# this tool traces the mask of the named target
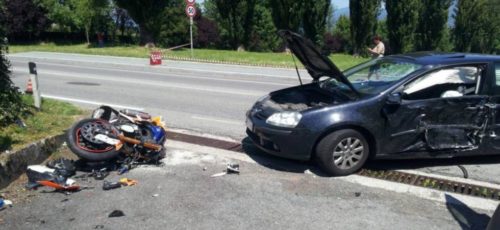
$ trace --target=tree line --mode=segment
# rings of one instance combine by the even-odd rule
[[[327,52],[343,52],[363,55],[373,36],[377,34],[383,38],[391,53],[400,53],[429,50],[491,53],[500,53],[500,0],[349,0],[349,16],[342,16],[336,20],[332,19],[335,10],[330,0],[205,0],[202,5],[198,5],[199,12],[195,18],[195,45],[202,48],[239,49],[254,51],[281,51],[285,48],[276,34],[276,30],[287,29],[301,33]],[[115,0],[111,1],[93,0],[3,0],[0,4],[0,21],[5,27],[8,36],[11,41],[26,41],[59,39],[81,39],[89,43],[95,40],[98,33],[104,34],[108,43],[137,43],[142,45],[153,43],[161,47],[171,47],[189,42],[188,26],[189,22],[184,12],[185,0]],[[378,20],[382,10],[387,11],[387,18]],[[454,22],[452,26],[448,24],[450,12]]]

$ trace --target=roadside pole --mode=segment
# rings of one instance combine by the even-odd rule
[[[186,4],[187,4],[185,11],[190,20],[190,35],[191,53],[191,58],[194,58],[193,43],[193,18],[195,17],[196,13],[196,9],[195,5],[196,1],[194,0],[186,0]]]
[[[33,93],[34,102],[34,106],[39,110],[41,109],[41,95],[39,89],[39,85],[37,71],[36,63],[32,62],[29,62],[30,79],[32,83]]]
[[[191,58],[195,57],[194,56],[193,45],[193,17],[190,17],[190,33],[191,49]]]

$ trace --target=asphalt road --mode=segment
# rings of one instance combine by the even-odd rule
[[[164,116],[169,127],[181,128],[240,139],[244,137],[244,119],[245,113],[258,98],[272,91],[299,84],[294,70],[210,64],[166,61],[163,66],[155,67],[149,67],[147,59],[105,57],[82,55],[43,53],[22,53],[9,56],[13,69],[13,80],[21,89],[25,89],[28,78],[28,62],[33,61],[37,63],[40,87],[43,97],[66,100],[90,108],[94,108],[99,104],[108,104],[138,109]],[[303,77],[310,82],[308,75],[302,71]]]
[[[21,89],[25,89],[28,78],[28,61],[37,62],[41,92],[45,97],[69,101],[89,109],[93,109],[102,104],[139,109],[164,117],[169,127],[191,130],[206,134],[212,134],[240,140],[246,137],[244,120],[246,112],[258,98],[278,89],[298,85],[296,70],[286,69],[172,61],[164,61],[163,65],[150,67],[148,59],[36,52],[9,54],[13,70],[13,80]],[[493,183],[500,184],[500,166],[500,157],[479,157],[470,159],[390,161],[373,163],[383,169],[415,169],[423,172],[455,177],[464,177],[463,172],[455,165],[464,165],[470,178]],[[311,78],[304,70],[300,70],[303,82],[310,82]]]
[[[470,208],[455,202],[452,194],[447,198],[450,202],[443,203],[379,189],[366,187],[348,182],[340,178],[321,177],[312,173],[302,173],[304,166],[295,162],[273,158],[250,156],[258,163],[240,160],[223,155],[215,150],[203,152],[193,150],[188,146],[168,147],[167,157],[162,167],[146,166],[134,169],[124,176],[138,181],[138,185],[107,191],[101,190],[102,182],[91,179],[87,181],[78,180],[78,184],[96,187],[73,194],[51,193],[46,189],[37,192],[30,203],[20,204],[0,212],[0,229],[426,229],[484,229],[493,212]],[[240,175],[228,175],[214,178],[210,175],[221,172],[228,162],[240,164]],[[113,210],[121,210],[126,216],[113,218],[107,217]],[[106,180],[117,181],[120,177],[113,173]]]

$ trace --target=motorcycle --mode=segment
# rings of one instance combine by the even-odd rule
[[[166,129],[165,124],[161,117],[152,117],[150,114],[139,111],[125,109],[119,111],[107,106],[101,106],[93,112],[92,117],[78,121],[67,131],[67,143],[70,150],[82,159],[91,162],[101,162],[119,158],[123,164],[148,163],[157,162],[165,156]]]

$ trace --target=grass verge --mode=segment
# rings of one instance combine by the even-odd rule
[[[26,125],[26,129],[17,124],[12,124],[6,127],[0,127],[0,153],[6,150],[16,150],[29,143],[54,135],[59,134],[68,128],[77,118],[83,114],[83,111],[76,107],[68,103],[46,99],[42,99],[42,111],[36,111],[36,109],[31,109],[31,115],[22,118],[22,119]],[[23,100],[29,105],[33,105],[33,98],[29,95],[24,95]]]
[[[252,65],[263,65],[290,68],[295,67],[290,55],[285,53],[241,52],[226,50],[194,49],[194,61],[199,60],[207,60],[216,62],[245,64]],[[86,54],[99,55],[146,58],[149,57],[150,50],[146,48],[138,46],[117,46],[101,48],[89,47],[85,44],[67,45],[59,45],[52,43],[42,43],[44,44],[24,45],[11,45],[9,50],[13,53],[36,51]],[[341,69],[345,69],[368,60],[365,58],[354,57],[350,55],[342,54],[334,54],[329,56],[332,61]],[[190,49],[181,49],[173,51],[163,51],[164,57],[168,59],[180,60],[191,59],[191,54]]]

